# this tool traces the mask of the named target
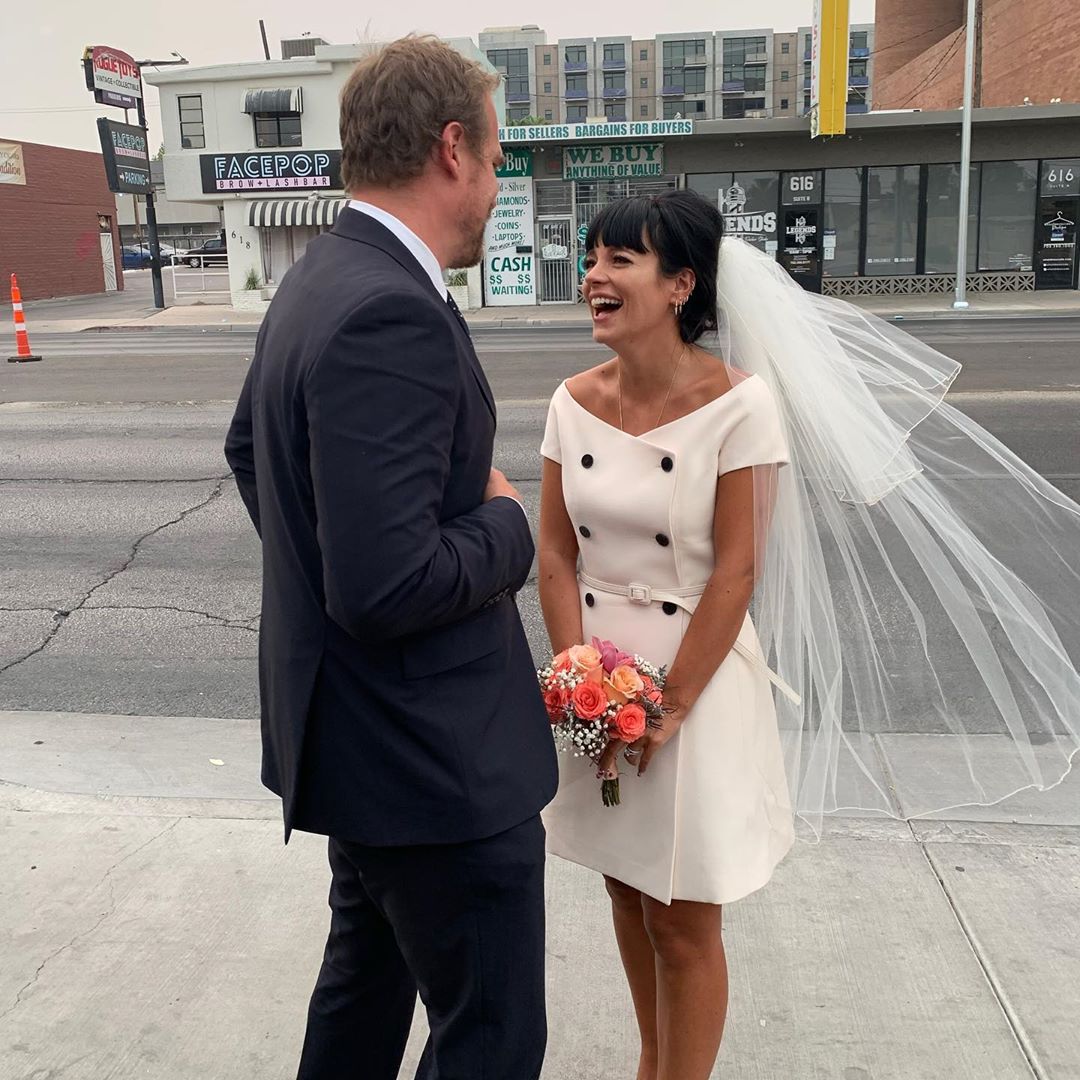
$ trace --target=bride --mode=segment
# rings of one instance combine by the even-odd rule
[[[675,191],[606,207],[589,227],[583,294],[592,311],[594,339],[613,351],[613,358],[560,384],[551,402],[545,434],[540,536],[540,599],[554,652],[599,637],[668,669],[664,721],[630,746],[612,741],[599,762],[564,757],[559,794],[545,815],[551,852],[603,873],[642,1042],[637,1080],[706,1080],[717,1057],[727,1010],[727,972],[721,932],[721,907],[765,885],[801,829],[818,836],[823,814],[846,807],[907,818],[958,805],[992,803],[1026,787],[1046,788],[1062,780],[1080,743],[1080,509],[944,400],[959,365],[852,306],[805,293],[770,259],[738,240],[723,240],[720,212],[692,191]],[[933,764],[942,784],[908,787],[879,767],[883,733],[923,731],[943,736]],[[597,778],[621,775],[621,806],[603,806]]]

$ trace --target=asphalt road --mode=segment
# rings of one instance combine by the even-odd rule
[[[39,365],[0,365],[0,708],[168,715],[247,717],[256,715],[255,662],[259,603],[258,547],[222,457],[221,442],[254,340],[247,332],[39,335],[34,347],[46,357]],[[1080,319],[1047,319],[907,326],[967,365],[950,400],[1011,446],[1074,499],[1080,499]],[[562,378],[603,357],[584,330],[479,330],[475,339],[501,406],[497,461],[517,483],[536,522],[540,464],[538,450],[548,396]],[[531,642],[539,657],[545,641],[533,583],[520,598]],[[913,714],[907,722],[918,731],[921,720]]]

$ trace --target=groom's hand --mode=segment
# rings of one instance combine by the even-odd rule
[[[520,503],[522,502],[521,496],[501,471],[492,467],[483,500],[487,502],[497,497],[509,497]]]

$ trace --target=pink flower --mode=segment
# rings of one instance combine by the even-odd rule
[[[570,698],[570,693],[567,689],[560,687],[554,687],[543,695],[545,706],[552,724],[561,723],[565,718],[565,710]]]
[[[640,738],[646,731],[646,716],[642,706],[635,704],[628,704],[619,710],[614,719],[612,726],[614,734],[623,741],[631,743]]]
[[[618,666],[634,666],[634,657],[618,649],[612,642],[594,637],[592,638],[592,646],[600,654],[604,670],[609,674]]]
[[[604,712],[608,705],[608,698],[602,687],[593,682],[587,682],[580,683],[573,691],[571,697],[572,704],[577,715],[584,720],[589,720],[597,718]]]

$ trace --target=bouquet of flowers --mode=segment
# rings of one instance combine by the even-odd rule
[[[549,665],[538,670],[539,683],[559,750],[590,758],[596,764],[611,739],[631,743],[640,738],[648,727],[661,727],[664,714],[662,698],[668,669],[654,666],[639,656],[622,652],[611,642],[593,637],[592,643],[573,646],[553,658]],[[601,795],[605,806],[619,805],[619,778],[606,779],[602,778]]]

